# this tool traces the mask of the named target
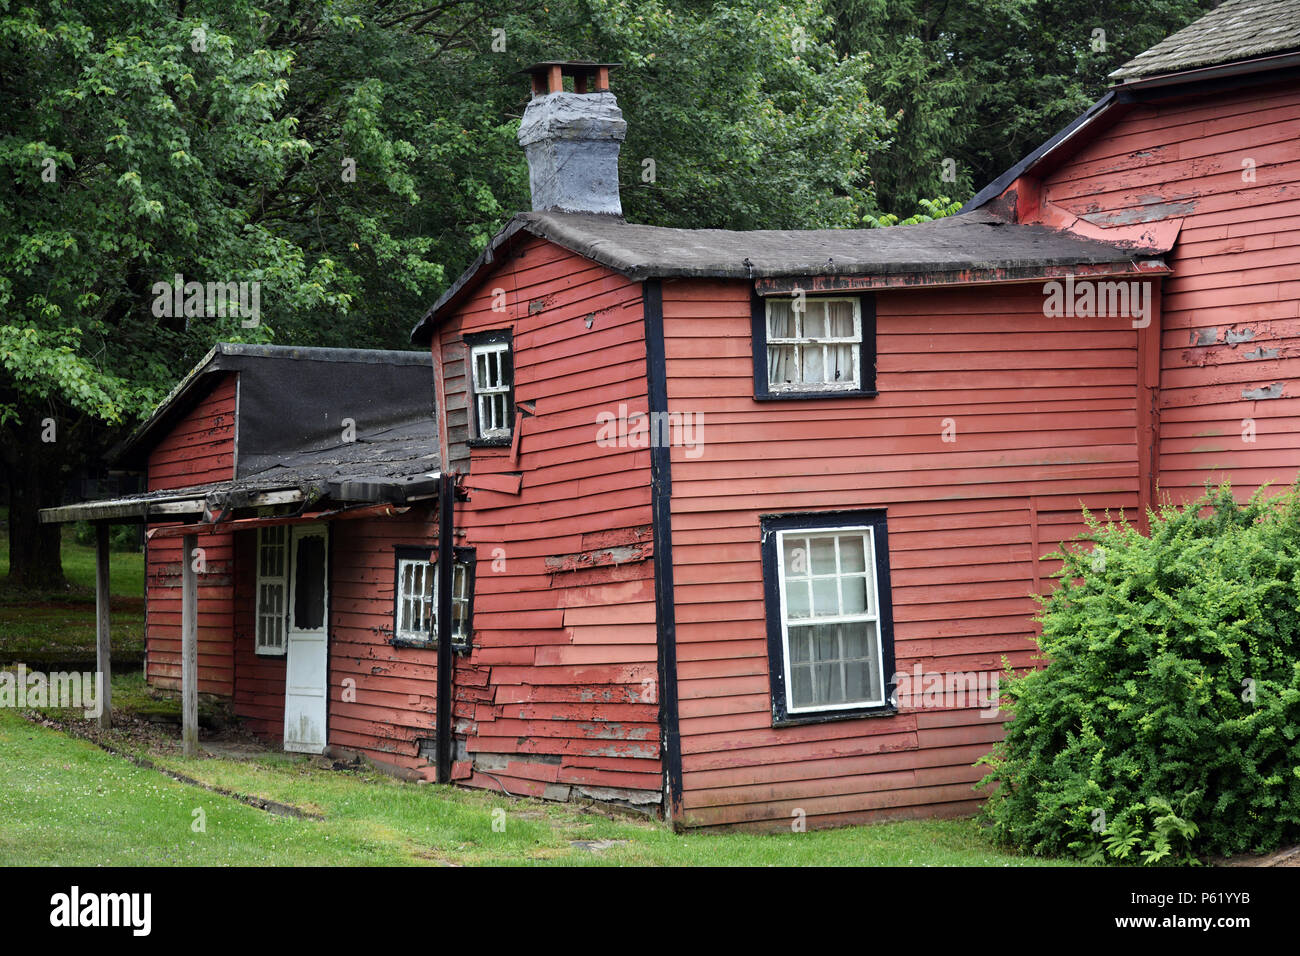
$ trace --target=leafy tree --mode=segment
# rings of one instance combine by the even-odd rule
[[[839,57],[826,41],[832,26],[812,0],[771,8],[754,0],[714,4],[561,0],[547,5],[473,0],[124,0],[111,4],[0,0],[0,211],[0,461],[9,492],[11,582],[37,588],[60,584],[58,529],[36,523],[36,510],[60,502],[63,484],[149,411],[174,383],[216,340],[397,347],[428,302],[474,257],[511,211],[528,206],[526,165],[514,137],[527,93],[515,71],[532,61],[567,56],[618,60],[616,88],[631,121],[622,177],[629,217],[654,224],[748,227],[856,224],[872,207],[867,169],[889,126],[861,92],[866,61]],[[155,288],[179,274],[187,281],[259,283],[261,312],[255,325],[242,315],[167,315]],[[657,162],[653,180],[642,179],[645,157]]]
[[[1216,6],[1215,0],[887,0],[828,0],[827,9],[836,21],[835,41],[842,54],[867,54],[872,64],[864,91],[898,123],[891,148],[874,164],[875,188],[881,210],[897,213],[917,206],[922,199],[943,194],[966,199],[1079,114],[1106,91],[1109,72]]]

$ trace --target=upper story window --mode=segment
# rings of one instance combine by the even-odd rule
[[[875,394],[875,324],[874,299],[868,295],[843,296],[754,297],[755,397],[760,399],[803,398]]]
[[[888,554],[884,511],[869,511],[765,516],[762,520],[763,557],[774,717],[778,723],[894,712],[890,697],[894,666]]]
[[[514,421],[514,404],[513,400],[514,370],[511,335],[508,329],[467,335],[465,339],[468,351],[470,398],[473,419],[470,443],[477,445],[510,445]]]

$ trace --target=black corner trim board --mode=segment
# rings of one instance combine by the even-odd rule
[[[682,755],[679,724],[671,518],[671,480],[670,447],[654,443],[651,448],[652,510],[658,662],[657,671],[661,753],[664,777],[665,817],[675,825],[680,821],[683,789]],[[649,279],[642,283],[647,361],[648,406],[651,414],[668,412],[662,289],[661,280]]]

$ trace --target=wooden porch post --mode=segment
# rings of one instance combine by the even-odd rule
[[[109,551],[109,525],[99,522],[96,527],[96,639],[97,671],[102,681],[100,702],[101,708],[98,720],[99,727],[106,730],[111,727],[111,708],[112,704],[111,683],[110,600]]]
[[[185,533],[182,537],[182,697],[183,723],[183,752],[186,757],[197,756],[197,684],[198,680],[197,653],[197,579],[193,564],[193,554],[197,546],[197,535]]]

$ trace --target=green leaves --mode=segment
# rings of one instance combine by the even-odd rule
[[[1127,524],[1083,514],[1090,529],[1081,542],[1052,556],[1062,561],[1058,587],[1043,602],[1041,647],[1049,662],[1043,670],[1011,678],[1007,693],[1012,719],[983,782],[1001,785],[985,810],[1001,838],[1037,853],[1073,852],[1084,858],[1160,864],[1193,861],[1197,856],[1270,849],[1300,837],[1300,739],[1300,589],[1300,488],[1271,499],[1262,491],[1240,506],[1226,484],[1179,508],[1168,506],[1152,516],[1149,538]]]

